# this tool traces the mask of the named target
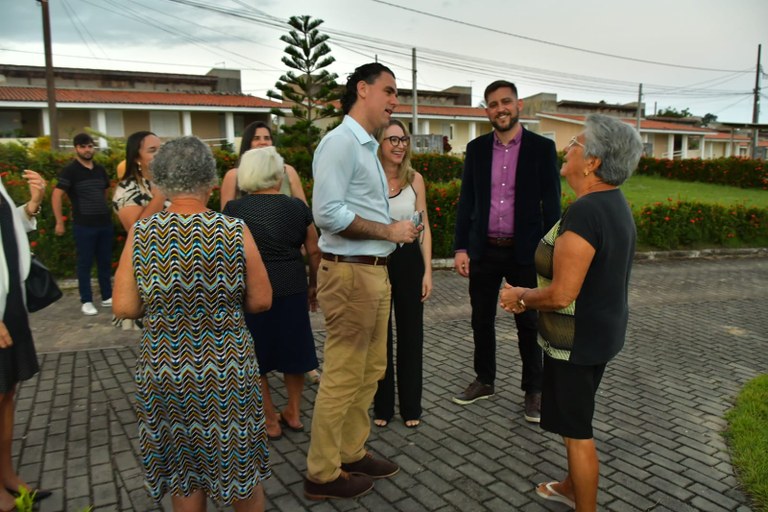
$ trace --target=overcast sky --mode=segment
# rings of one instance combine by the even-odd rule
[[[472,86],[474,105],[481,101],[483,87],[499,77],[517,82],[521,98],[541,92],[557,93],[559,99],[627,103],[637,101],[638,85],[642,82],[647,113],[671,106],[680,110],[687,108],[695,115],[714,114],[722,121],[751,122],[758,44],[763,44],[763,71],[768,60],[768,0],[643,0],[518,1],[514,0],[293,0],[50,0],[54,66],[203,74],[212,67],[241,68],[244,92],[264,97],[286,67],[282,64],[284,23],[292,15],[308,14],[326,21],[320,28],[331,35],[330,45],[336,61],[331,69],[343,78],[358,65],[376,59],[392,67],[402,88],[412,88],[410,48],[417,47],[418,89],[439,90],[455,85]],[[44,65],[41,6],[37,0],[0,0],[0,64]],[[768,81],[763,73],[761,122],[768,122]]]

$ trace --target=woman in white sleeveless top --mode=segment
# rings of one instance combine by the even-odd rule
[[[432,286],[431,251],[431,232],[427,213],[424,180],[410,165],[410,137],[405,127],[400,121],[392,120],[379,137],[379,156],[388,180],[390,216],[394,221],[411,219],[416,211],[421,213],[424,229],[420,240],[398,246],[390,256],[388,267],[392,291],[392,310],[388,332],[387,367],[384,379],[380,381],[374,400],[374,423],[380,427],[386,426],[394,415],[395,397],[395,380],[397,382],[399,413],[408,428],[416,428],[421,422],[423,331],[423,304],[431,294]],[[396,325],[397,337],[397,351],[393,358],[394,341],[392,325],[393,317]]]

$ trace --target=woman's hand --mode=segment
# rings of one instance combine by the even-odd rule
[[[0,321],[0,349],[8,348],[13,345],[13,341],[3,321]]]
[[[44,198],[46,186],[46,182],[40,174],[31,170],[23,170],[23,176],[28,182],[30,193],[30,200],[28,201],[27,208],[28,212],[37,212]]]
[[[425,272],[422,282],[422,289],[421,302],[424,302],[430,297],[433,285],[432,284],[432,278],[431,273]]]
[[[308,307],[310,312],[316,312],[318,307],[317,294],[317,287],[310,285],[308,288]]]
[[[525,308],[521,309],[518,305],[518,300],[525,292],[529,290],[528,288],[517,287],[513,287],[507,283],[504,283],[503,287],[500,293],[500,306],[509,313],[518,314],[523,312]]]

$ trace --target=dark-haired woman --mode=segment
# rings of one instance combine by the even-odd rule
[[[152,189],[151,180],[150,163],[161,146],[161,140],[153,133],[148,131],[138,131],[129,136],[126,145],[126,169],[125,174],[117,186],[113,195],[113,207],[125,230],[128,231],[137,220],[144,218],[163,209],[165,198],[162,194]]]
[[[126,144],[126,150],[125,171],[114,192],[112,200],[113,208],[127,233],[133,224],[140,219],[147,217],[163,209],[165,201],[164,195],[151,187],[151,179],[150,164],[161,145],[161,141],[154,133],[147,131],[141,131],[131,134],[128,138]],[[114,326],[129,330],[134,327],[134,321],[129,319],[113,318]],[[140,326],[140,320],[135,323]]]
[[[250,124],[243,130],[238,158],[238,161],[247,150],[273,146],[273,140],[271,128],[265,123],[259,121]],[[237,167],[227,171],[222,180],[220,192],[220,208],[223,210],[227,202],[246,195],[239,190],[237,183]],[[280,190],[284,195],[298,198],[307,203],[298,173],[292,166],[285,164],[284,169],[286,175]]]

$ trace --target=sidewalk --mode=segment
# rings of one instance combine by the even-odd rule
[[[768,258],[645,261],[634,265],[628,341],[621,355],[609,365],[599,393],[595,422],[595,436],[601,461],[599,509],[614,511],[750,511],[748,500],[739,489],[722,434],[725,424],[722,417],[744,382],[768,370]],[[472,379],[472,344],[466,281],[449,271],[436,271],[434,294],[426,306],[424,408],[423,424],[417,429],[407,429],[397,417],[388,427],[371,431],[370,449],[397,462],[403,470],[393,478],[377,482],[374,492],[358,500],[311,502],[303,499],[302,484],[309,434],[288,432],[271,446],[273,477],[266,482],[267,511],[565,511],[566,506],[540,500],[533,491],[534,484],[562,477],[566,464],[561,440],[523,421],[519,362],[513,318],[503,312],[497,321],[499,377],[494,398],[468,406],[458,406],[449,399]],[[95,318],[81,315],[75,290],[68,291],[60,302],[30,317],[42,368],[41,374],[19,387],[13,455],[24,478],[55,493],[38,507],[42,511],[78,511],[91,504],[95,511],[170,511],[169,498],[159,508],[149,500],[142,486],[133,398],[133,376],[139,332],[115,329],[105,308]],[[303,422],[309,427],[316,386],[306,387]],[[323,347],[322,316],[313,315],[319,357]],[[278,407],[285,402],[284,389],[273,376],[273,395]]]

